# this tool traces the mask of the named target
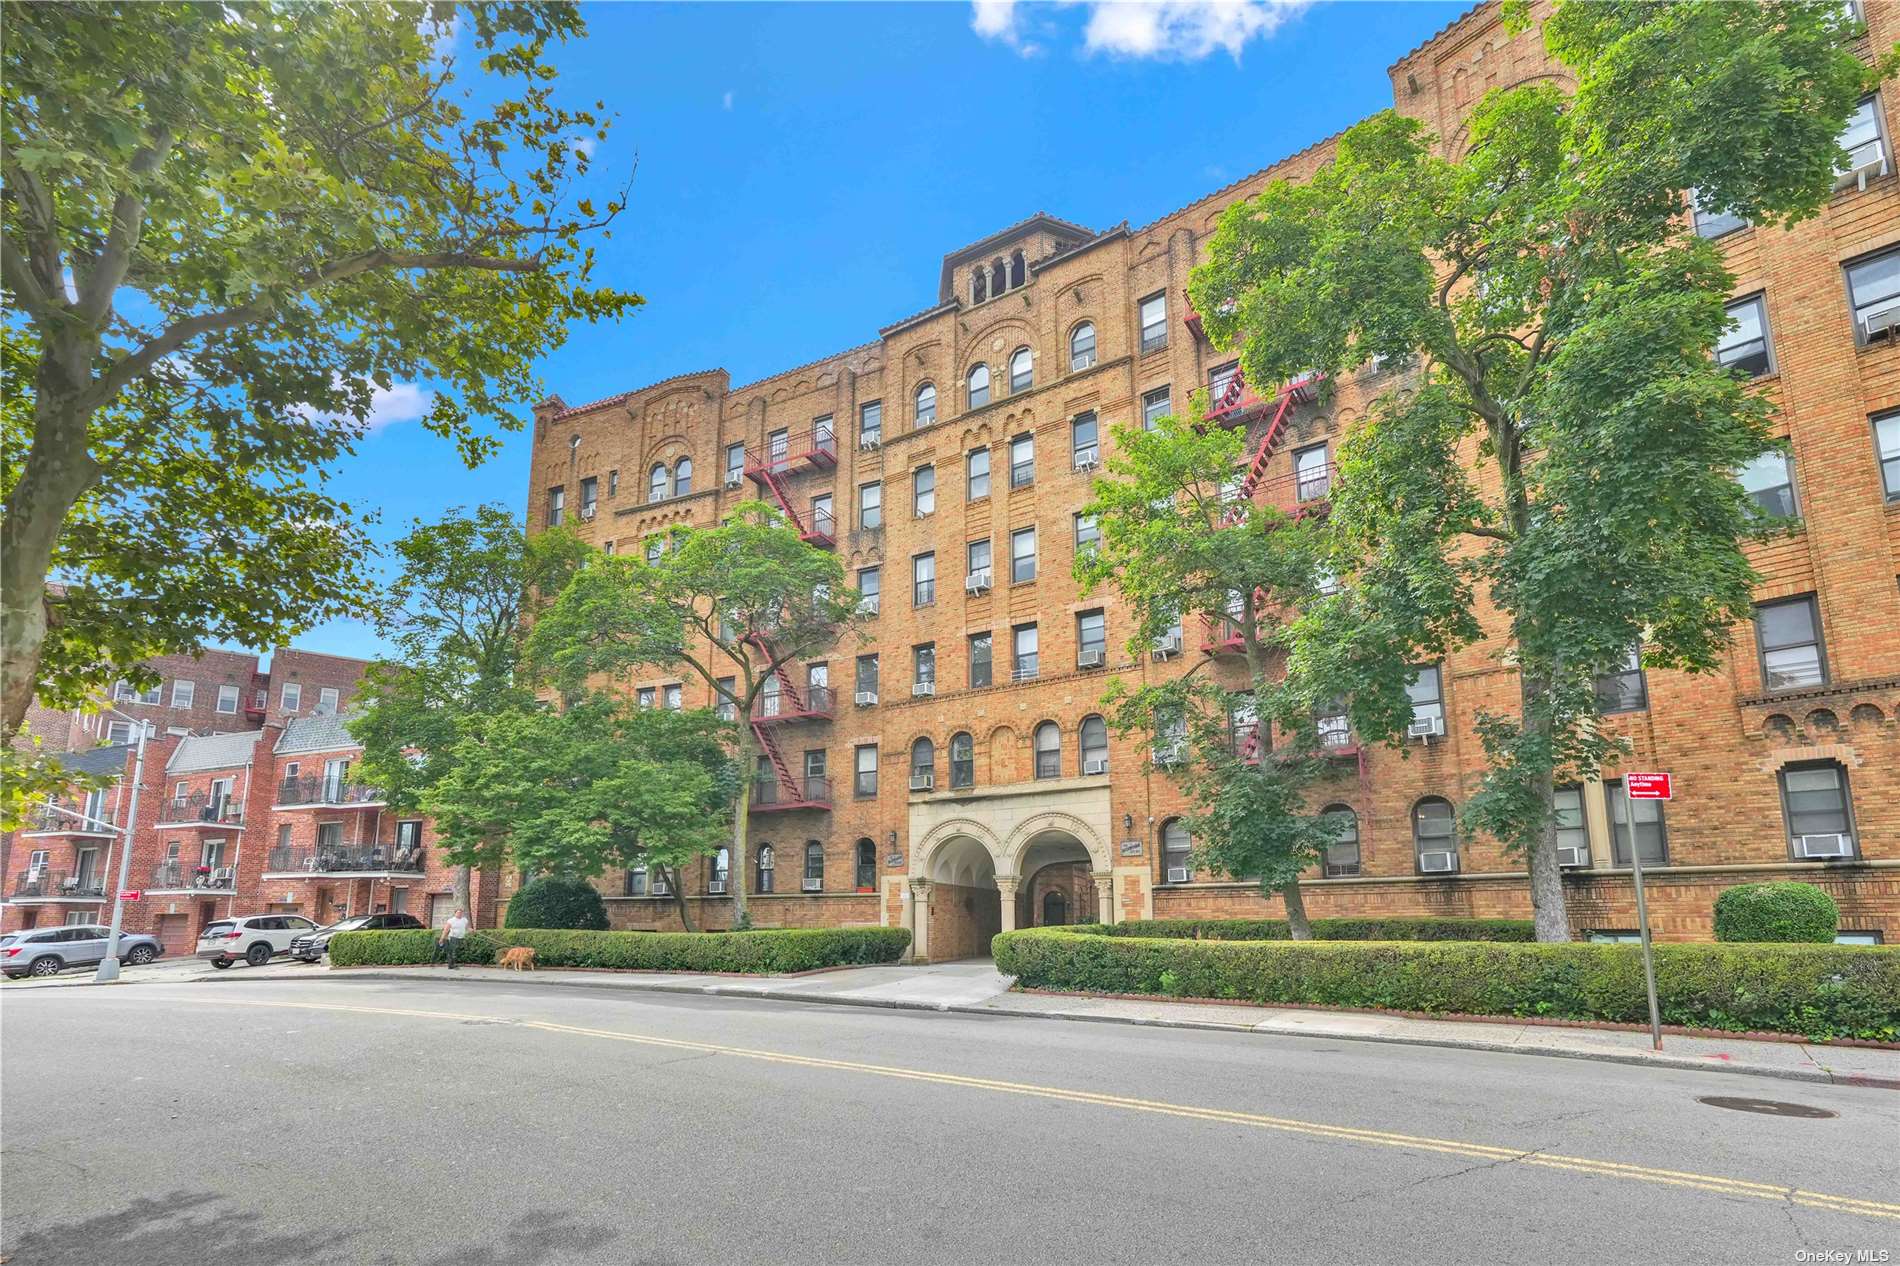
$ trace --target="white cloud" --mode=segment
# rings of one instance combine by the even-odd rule
[[[1305,7],[1310,0],[1088,0],[1083,35],[1084,52],[1124,58],[1195,61],[1222,50],[1238,61],[1244,47],[1253,40],[1270,36],[1286,19]],[[1027,57],[1041,51],[1027,36],[1033,19],[1016,0],[973,0],[972,28],[980,37],[1004,44]],[[1044,6],[1042,28],[1052,25],[1045,18],[1054,11]]]
[[[723,94],[722,103],[722,108],[727,111],[732,111],[734,103],[734,95],[733,91],[729,90]]]
[[[1017,6],[1016,0],[973,0],[972,29],[980,36],[986,39],[993,39],[1014,45],[1019,38]]]
[[[367,429],[372,432],[394,425],[417,420],[426,414],[434,405],[434,394],[413,383],[398,382],[388,388],[372,387],[370,409],[366,422]]]
[[[578,133],[565,137],[566,142],[569,146],[583,155],[591,159],[598,148],[598,137],[592,134]]]

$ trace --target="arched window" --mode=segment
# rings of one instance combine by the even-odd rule
[[[822,891],[824,880],[824,852],[822,844],[814,840],[805,845],[803,887],[804,891]]]
[[[914,741],[911,750],[911,777],[910,786],[912,791],[926,791],[934,788],[934,744],[929,737],[920,737]]]
[[[936,390],[933,384],[923,383],[917,389],[915,395],[915,425],[920,427],[932,424],[936,419]]]
[[[1105,721],[1100,715],[1090,715],[1082,720],[1079,730],[1080,772],[1084,775],[1105,775],[1108,771],[1108,736]]]
[[[690,457],[684,455],[676,462],[673,480],[674,496],[684,496],[692,493],[693,464]]]
[[[1036,779],[1052,779],[1060,776],[1060,728],[1053,722],[1044,722],[1036,727],[1034,733],[1035,775]]]
[[[1332,841],[1325,848],[1323,860],[1323,873],[1326,878],[1357,876],[1360,872],[1361,861],[1359,832],[1356,814],[1348,805],[1334,804],[1326,807],[1319,816],[1334,830]]]
[[[1061,891],[1049,890],[1043,895],[1041,926],[1063,926],[1068,922],[1066,897]]]
[[[1084,321],[1072,331],[1070,339],[1071,372],[1088,369],[1094,365],[1096,358],[1096,344],[1095,331],[1091,322]]]
[[[1186,883],[1192,878],[1192,872],[1190,863],[1191,837],[1183,822],[1178,819],[1171,819],[1164,823],[1161,832],[1161,848],[1165,883]]]
[[[724,893],[727,889],[730,857],[728,848],[720,847],[712,856],[709,867],[709,879],[708,892],[714,895]]]
[[[655,463],[649,471],[649,502],[658,502],[667,499],[669,484],[669,472],[665,463]]]
[[[975,408],[988,404],[990,399],[990,371],[987,364],[978,364],[969,371],[967,382],[968,407]]]
[[[775,851],[770,843],[762,843],[759,847],[756,859],[756,876],[755,891],[760,894],[772,894],[775,887]]]
[[[861,891],[874,889],[876,885],[877,865],[875,844],[869,839],[860,839],[857,843],[855,853],[855,887]]]
[[[1010,263],[1010,289],[1018,288],[1025,284],[1026,278],[1026,261],[1023,251],[1019,250],[1013,253]]]
[[[953,735],[950,744],[950,784],[953,789],[968,788],[974,786],[974,746],[972,736],[965,731]]]
[[[987,299],[986,278],[983,268],[979,267],[973,270],[972,277],[972,303],[979,304]]]
[[[1418,801],[1413,808],[1413,828],[1418,869],[1422,873],[1449,873],[1458,870],[1458,861],[1454,811],[1449,801],[1436,797],[1427,797]]]
[[[992,261],[990,275],[990,288],[992,296],[1001,295],[1008,289],[1007,275],[1003,261],[999,258]]]
[[[1033,355],[1030,348],[1026,346],[1018,349],[1012,354],[1010,361],[1010,390],[1012,394],[1024,391],[1033,386]]]

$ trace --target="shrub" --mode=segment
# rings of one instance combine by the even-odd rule
[[[1530,920],[1458,918],[1336,918],[1310,921],[1316,941],[1464,941],[1533,942],[1534,927]],[[1284,920],[1256,919],[1157,919],[1128,921],[1099,927],[1102,934],[1127,937],[1217,940],[1290,940],[1290,929]]]
[[[509,946],[526,945],[536,948],[538,966],[687,972],[784,973],[836,966],[895,962],[910,944],[909,929],[879,927],[769,930],[721,933],[658,933],[581,930],[517,929],[473,932],[464,942],[461,957],[468,962],[490,963]],[[428,930],[342,932],[330,942],[330,960],[336,966],[427,964],[434,956],[435,934]]]
[[[517,891],[508,904],[504,924],[510,928],[607,930],[610,925],[604,901],[592,885],[578,878],[554,875],[546,875],[535,879]]]
[[[1833,943],[1840,917],[1834,900],[1818,886],[1797,882],[1771,882],[1739,885],[1723,890],[1714,904],[1714,939],[1723,942],[1780,942]]]
[[[1639,947],[1627,945],[1452,942],[1307,943],[1167,940],[1052,928],[1003,933],[992,942],[997,968],[1025,987],[1443,1013],[1645,1022],[1647,1009]],[[1900,1039],[1900,947],[1667,944],[1654,946],[1659,1005],[1664,1023],[1736,1031],[1778,1031],[1814,1038]]]

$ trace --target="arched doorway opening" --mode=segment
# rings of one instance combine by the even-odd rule
[[[1073,835],[1055,830],[1034,837],[1019,859],[1021,882],[1018,889],[1016,927],[1053,926],[1095,921],[1097,904],[1092,862],[1087,848]]]
[[[957,835],[943,841],[929,858],[928,933],[927,957],[934,962],[989,956],[991,939],[1002,930],[1001,900],[992,856],[984,844],[971,836]]]

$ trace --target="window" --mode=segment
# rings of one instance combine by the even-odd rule
[[[1857,183],[1864,189],[1866,180],[1887,174],[1890,169],[1881,130],[1877,96],[1870,95],[1860,101],[1836,142],[1847,154],[1838,169],[1837,188],[1843,188]]]
[[[992,684],[992,651],[993,635],[988,631],[970,634],[967,640],[969,684],[972,689],[988,687]]]
[[[934,605],[936,576],[934,552],[913,556],[913,606],[918,607]]]
[[[989,583],[992,570],[992,544],[988,538],[966,542],[966,577],[982,577],[984,584]]]
[[[990,370],[986,364],[978,364],[970,370],[967,379],[968,408],[973,409],[987,405],[990,400]]]
[[[1034,483],[1035,475],[1034,435],[1025,434],[1013,438],[1010,443],[1010,484],[1012,489],[1029,486]]]
[[[1038,628],[1036,624],[1016,625],[1012,630],[1013,658],[1012,676],[1014,681],[1025,681],[1034,679],[1039,675],[1038,662]]]
[[[281,693],[281,707],[286,712],[297,712],[301,706],[301,683],[289,682],[283,686]]]
[[[859,797],[875,797],[878,789],[878,749],[874,744],[856,746],[854,754],[854,794]]]
[[[683,707],[682,684],[675,683],[662,686],[662,701],[665,708],[672,711],[681,711]]]
[[[725,452],[725,485],[729,487],[738,487],[743,481],[744,453],[744,445],[739,443],[727,445]]]
[[[1100,531],[1098,519],[1093,515],[1078,513],[1073,518],[1075,553],[1079,558],[1094,554],[1100,540]]]
[[[821,891],[823,887],[824,873],[824,854],[822,845],[816,841],[809,841],[805,847],[804,874],[804,890],[809,891]]]
[[[1616,670],[1596,676],[1594,684],[1599,711],[1605,714],[1647,709],[1646,682],[1640,660],[1640,647],[1632,647]]]
[[[1139,306],[1140,334],[1140,349],[1143,355],[1167,347],[1168,337],[1165,291],[1142,299]]]
[[[729,848],[720,847],[712,855],[708,862],[708,891],[718,893],[726,891],[729,882],[730,860]]]
[[[857,577],[857,585],[860,595],[860,611],[867,614],[876,614],[880,611],[881,597],[881,567],[869,567],[859,570]]]
[[[195,695],[195,682],[188,680],[180,679],[174,681],[172,686],[171,705],[175,709],[188,709],[193,706]]]
[[[920,518],[934,514],[936,487],[934,466],[917,467],[913,474],[913,499],[914,515]]]
[[[619,479],[619,473],[617,469],[610,469],[608,477],[608,496],[611,498],[617,495]]]
[[[811,531],[828,537],[835,533],[836,526],[832,494],[824,493],[813,497],[811,503]]]
[[[911,790],[927,790],[934,788],[935,755],[934,744],[929,737],[920,737],[914,741],[911,750]]]
[[[1161,418],[1170,414],[1171,410],[1170,388],[1165,385],[1142,394],[1142,421],[1144,429],[1154,430]]]
[[[967,456],[967,500],[974,501],[990,497],[990,476],[991,456],[987,447],[970,451]]]
[[[934,423],[936,419],[936,390],[933,384],[926,383],[919,386],[916,391],[914,411],[915,425],[920,428]]]
[[[1854,314],[1857,344],[1863,345],[1880,340],[1892,341],[1900,331],[1900,248],[1890,248],[1882,253],[1846,266],[1846,273],[1850,304]]]
[[[859,486],[859,514],[860,528],[864,530],[873,530],[880,529],[882,524],[881,505],[882,483],[874,482]]]
[[[1886,498],[1890,501],[1900,500],[1900,412],[1891,412],[1872,419],[1877,459],[1879,464]]]
[[[1315,722],[1320,747],[1337,749],[1351,746],[1352,740],[1351,728],[1344,701],[1336,697],[1322,703],[1316,712]]]
[[[1239,363],[1236,359],[1209,370],[1209,388],[1208,393],[1210,410],[1221,410],[1232,406],[1240,401],[1245,384]]]
[[[1666,835],[1663,814],[1663,802],[1656,800],[1628,801],[1620,779],[1605,784],[1609,802],[1612,827],[1612,856],[1614,865],[1630,866],[1630,816],[1634,817],[1636,837],[1644,865],[1661,865],[1667,862]]]
[[[1322,864],[1324,878],[1339,878],[1359,875],[1361,864],[1360,839],[1356,813],[1343,803],[1326,806],[1321,815],[1322,820],[1333,829],[1333,835],[1323,852]]]
[[[659,502],[667,499],[670,486],[670,473],[665,463],[656,463],[650,468],[648,502]]]
[[[644,544],[645,561],[650,565],[657,565],[661,560],[665,551],[665,539],[657,535],[648,538]]]
[[[590,476],[582,479],[580,486],[580,514],[583,521],[594,519],[597,511],[598,493],[598,478]]]
[[[639,897],[647,895],[648,889],[648,869],[644,866],[638,866],[625,871],[625,895],[631,897]]]
[[[1034,759],[1034,776],[1037,780],[1058,778],[1061,774],[1061,744],[1059,727],[1053,721],[1046,721],[1036,727],[1033,737]]]
[[[637,706],[643,710],[655,708],[657,700],[657,691],[655,687],[642,687],[637,690],[636,697]]]
[[[1009,364],[1009,388],[1012,395],[1029,389],[1033,386],[1033,355],[1029,347],[1018,348],[1012,355]]]
[[[1581,786],[1557,787],[1553,793],[1553,815],[1555,827],[1555,839],[1561,865],[1587,865],[1589,861],[1588,834],[1584,810],[1583,793]]]
[[[1083,718],[1079,728],[1079,770],[1082,775],[1105,775],[1108,771],[1108,733],[1104,718],[1098,715],[1091,715]]]
[[[1783,807],[1792,853],[1798,859],[1851,858],[1857,854],[1846,770],[1834,761],[1785,766],[1780,773]]]
[[[693,490],[692,484],[693,476],[693,463],[690,456],[682,456],[677,460],[674,471],[673,490],[675,496],[689,496]]]
[[[855,691],[861,694],[870,694],[874,700],[880,690],[880,669],[879,656],[875,654],[857,656],[855,663]]]
[[[882,432],[881,401],[871,401],[860,406],[860,448],[871,449],[881,446]]]
[[[756,872],[755,891],[760,894],[770,894],[774,892],[775,884],[775,850],[770,843],[761,843],[756,856]]]
[[[877,865],[875,845],[870,839],[860,839],[856,845],[855,885],[858,890],[863,891],[874,889],[876,884]]]
[[[787,463],[789,454],[789,429],[780,429],[770,433],[767,438],[768,462],[773,470],[782,470]]]
[[[1761,604],[1756,607],[1756,621],[1764,690],[1773,691],[1820,685],[1827,680],[1824,656],[1814,596],[1808,595],[1788,600]]]
[[[1445,715],[1442,692],[1442,675],[1439,666],[1419,667],[1408,687],[1408,692],[1412,705],[1412,732],[1416,734],[1422,732],[1438,735],[1445,733]]]
[[[554,527],[562,524],[565,506],[565,489],[561,486],[556,486],[549,489],[546,517],[546,526]]]
[[[319,698],[316,712],[321,715],[333,715],[337,712],[340,700],[339,689],[332,687],[324,687],[319,689]]]
[[[1010,535],[1011,551],[1011,583],[1033,581],[1036,577],[1036,530],[1034,526],[1013,530]]]
[[[1696,191],[1691,189],[1689,196],[1691,213],[1695,230],[1699,236],[1714,239],[1747,227],[1747,219],[1728,211],[1712,212],[1703,209]]]
[[[1763,296],[1758,294],[1728,305],[1725,310],[1729,319],[1729,326],[1718,340],[1714,357],[1718,363],[1750,378],[1771,372],[1772,366]]]
[[[1792,482],[1791,459],[1785,449],[1777,448],[1761,454],[1738,472],[1738,482],[1763,517],[1791,519],[1797,516],[1796,500]]]
[[[731,676],[717,678],[717,690],[715,696],[714,712],[719,720],[730,722],[736,720],[736,678]]]
[[[952,789],[963,789],[974,786],[974,746],[972,736],[965,731],[952,736],[950,747],[950,776]]]
[[[124,721],[110,721],[107,726],[106,735],[106,742],[111,744],[130,743],[135,737],[135,733],[132,723]]]
[[[1097,416],[1092,410],[1079,415],[1072,420],[1072,461],[1075,469],[1084,469],[1100,464],[1099,427]]]
[[[1296,450],[1294,457],[1296,495],[1299,501],[1308,501],[1326,497],[1329,493],[1331,468],[1326,443],[1320,443]]]
[[[1078,372],[1092,367],[1096,361],[1096,342],[1095,331],[1092,323],[1085,321],[1076,326],[1070,335],[1069,346],[1071,372]]]
[[[1457,867],[1457,846],[1454,815],[1451,803],[1441,798],[1429,797],[1419,800],[1413,810],[1413,830],[1418,868],[1422,873],[1455,871]]]
[[[238,711],[239,695],[239,688],[234,684],[220,685],[216,706],[217,714],[234,714]]]
[[[1190,858],[1192,842],[1186,827],[1179,819],[1171,819],[1163,824],[1161,832],[1161,847],[1165,883],[1187,883],[1192,877]]]
[[[935,643],[924,643],[913,647],[913,683],[918,685],[929,684],[935,685],[936,676]]]
[[[1100,610],[1080,612],[1076,618],[1076,630],[1079,667],[1098,667],[1105,663],[1106,651],[1106,637],[1105,614]]]

